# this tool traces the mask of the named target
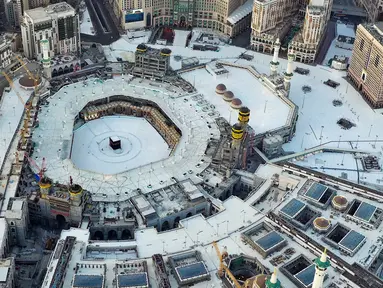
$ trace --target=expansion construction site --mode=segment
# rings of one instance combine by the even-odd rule
[[[2,216],[6,216],[19,198],[29,207],[29,222],[64,227],[53,251],[41,287],[173,287],[311,287],[319,268],[325,269],[324,287],[383,287],[383,201],[382,182],[383,117],[380,111],[371,109],[345,77],[347,73],[320,66],[309,66],[279,58],[275,73],[270,72],[270,56],[231,46],[220,46],[220,52],[191,50],[187,47],[175,46],[170,49],[154,45],[137,45],[122,38],[104,49],[111,66],[108,73],[67,80],[55,93],[43,93],[50,83],[43,78],[37,88],[35,81],[23,82],[24,78],[14,79],[12,89],[4,93],[1,104],[0,141]],[[142,67],[124,74],[117,59],[131,53],[144,57],[148,51],[173,69],[169,76],[136,77],[134,73],[146,73]],[[199,59],[199,65],[182,69],[179,59],[192,57]],[[329,79],[339,84],[336,89],[324,84]],[[297,73],[297,69],[308,70],[307,76]]]

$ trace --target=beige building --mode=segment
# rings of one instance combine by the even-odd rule
[[[272,53],[273,44],[278,38],[282,40],[292,26],[298,12],[299,2],[295,0],[255,0],[253,6],[251,25],[252,32],[251,33],[251,45],[252,49],[261,52]]]
[[[318,48],[323,38],[326,27],[331,14],[332,0],[301,0],[297,1],[293,0],[254,0],[251,28],[252,30],[251,37],[251,46],[253,50],[268,53],[272,53],[274,43],[277,39],[281,39],[281,50],[286,52],[290,55],[295,55],[295,59],[302,62],[309,63],[314,62]],[[301,19],[304,15],[303,23]]]
[[[294,36],[292,40],[289,44],[288,49],[289,54],[295,55],[295,60],[306,63],[313,63],[315,59],[322,40],[326,31],[327,24],[331,14],[332,0],[311,0],[309,5],[307,5],[306,10],[303,26],[301,30]]]
[[[383,108],[383,81],[382,77],[383,71],[383,22],[378,22],[374,24],[360,24],[357,29],[353,52],[348,72],[348,75],[352,81],[361,93],[364,99],[374,108]]]
[[[157,0],[109,0],[112,5],[115,14],[119,20],[123,29],[134,29],[152,26],[163,26],[194,27],[209,28],[218,31],[231,37],[235,36],[247,29],[250,23],[253,0]]]

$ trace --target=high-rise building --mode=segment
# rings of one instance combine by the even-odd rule
[[[15,27],[19,27],[21,24],[22,18],[24,11],[28,10],[29,8],[29,1],[27,0],[4,0],[4,6],[6,18],[9,25],[11,25]]]
[[[288,45],[288,52],[295,55],[295,60],[306,63],[310,63],[314,62],[319,49],[320,45],[325,33],[327,25],[331,12],[332,0],[311,0],[309,4],[306,8],[305,18],[304,19],[303,28],[296,34]]]
[[[254,0],[251,28],[252,30],[251,37],[251,46],[254,50],[267,53],[272,53],[276,39],[281,39],[281,49],[295,56],[295,60],[307,63],[312,63],[314,61],[325,32],[327,23],[330,16],[332,4],[332,0],[302,0],[298,1],[288,0]],[[304,16],[303,25],[301,17]]]
[[[223,33],[231,37],[235,36],[247,28],[250,22],[253,0],[173,0],[109,0],[113,8],[115,14],[121,23],[121,27],[125,29],[145,27],[146,26],[161,26],[174,25],[180,27],[196,27],[209,28]]]
[[[365,100],[374,108],[383,108],[383,80],[381,76],[383,73],[383,22],[378,22],[374,24],[360,24],[357,28],[353,51],[348,71],[348,76],[360,92]]]
[[[48,57],[52,57],[61,54],[77,54],[80,50],[80,40],[79,17],[74,8],[65,2],[50,5],[45,8],[41,7],[25,11],[21,27],[24,53],[27,58],[34,58],[38,60],[43,60],[43,53],[40,40],[48,40],[49,44],[49,48]]]
[[[283,39],[290,29],[293,21],[298,12],[299,2],[295,0],[254,0],[251,24],[252,33],[251,31],[251,46],[254,50],[268,53],[272,53],[273,49],[273,45],[277,38]]]
[[[326,273],[327,269],[330,265],[330,263],[327,257],[326,249],[325,249],[320,257],[315,260],[315,273],[313,281],[312,288],[323,288],[323,283],[326,276]]]

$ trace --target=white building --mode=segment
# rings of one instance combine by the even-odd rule
[[[29,223],[28,206],[26,200],[21,198],[13,198],[12,203],[10,198],[10,202],[7,206],[11,208],[5,212],[5,218],[10,228],[9,232],[10,236],[10,241],[12,245],[26,246],[26,236],[28,228]]]
[[[78,15],[73,7],[64,2],[50,5],[45,8],[41,7],[31,10],[25,11],[21,27],[24,51],[26,58],[35,58],[38,60],[43,60],[43,52],[39,41],[47,39],[49,42],[49,57],[52,57],[58,54],[77,54],[80,49],[80,31],[79,26],[80,24]]]
[[[0,35],[0,68],[3,69],[4,69],[10,65],[12,61],[12,42],[8,40],[5,36],[1,37]]]
[[[15,263],[14,258],[8,258],[6,259],[1,259],[0,262],[0,288],[13,288],[15,285],[14,281]]]

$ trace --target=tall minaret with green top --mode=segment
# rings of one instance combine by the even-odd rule
[[[323,284],[327,269],[330,265],[330,261],[328,259],[327,254],[327,250],[326,247],[321,256],[315,260],[316,269],[315,267],[315,274],[312,286],[312,288],[323,288]]]
[[[269,277],[267,278],[266,283],[266,288],[279,288],[281,287],[281,283],[280,282],[277,278],[277,270],[275,267],[274,270],[273,274]]]

